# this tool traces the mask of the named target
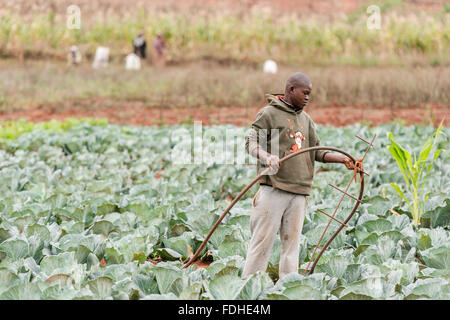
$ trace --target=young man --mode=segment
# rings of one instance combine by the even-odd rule
[[[339,154],[333,154],[326,151],[320,151],[304,153],[288,160],[280,166],[279,159],[291,153],[306,148],[320,145],[313,120],[303,110],[309,101],[312,85],[310,79],[302,73],[295,73],[288,78],[284,95],[268,95],[268,104],[258,112],[246,141],[246,149],[249,154],[258,158],[257,168],[259,173],[269,165],[271,172],[260,179],[260,187],[253,200],[250,218],[251,239],[243,272],[243,277],[258,271],[266,271],[276,234],[280,229],[281,247],[281,253],[279,267],[279,279],[292,272],[298,272],[299,242],[307,205],[306,198],[310,193],[314,172],[314,161],[340,163],[345,164],[348,169],[354,169],[354,164],[351,159]]]

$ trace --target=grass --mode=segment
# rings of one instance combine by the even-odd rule
[[[113,11],[105,15],[103,10],[82,15],[82,30],[70,30],[66,28],[66,16],[60,13],[36,13],[22,16],[7,9],[0,17],[0,56],[26,58],[54,57],[64,59],[71,44],[79,44],[85,58],[92,59],[97,45],[110,46],[112,58],[118,61],[131,51],[131,40],[141,29],[150,41],[158,31],[162,31],[167,41],[167,58],[170,64],[208,58],[220,61],[234,61],[250,63],[260,63],[269,57],[281,63],[319,66],[340,65],[376,66],[385,65],[449,65],[450,22],[449,13],[444,10],[436,13],[429,13],[400,6],[402,2],[397,1],[391,7],[383,5],[381,30],[369,30],[366,26],[367,15],[364,6],[352,14],[333,17],[320,15],[302,16],[291,14],[276,15],[269,11],[253,10],[245,13],[231,14],[224,12],[199,12],[194,14],[172,11],[154,11],[141,8],[133,11],[117,12]],[[399,6],[401,10],[392,11]]]
[[[396,108],[437,104],[450,105],[450,67],[416,67],[412,68],[390,67],[368,67],[364,68],[347,66],[321,67],[310,66],[304,67],[290,66],[282,66],[276,75],[264,74],[261,70],[262,66],[230,65],[225,66],[214,62],[197,62],[158,69],[146,64],[139,72],[125,71],[123,64],[113,63],[106,69],[94,71],[88,63],[72,69],[61,63],[46,61],[28,61],[24,64],[12,60],[0,61],[0,106],[2,110],[22,109],[31,106],[54,104],[56,108],[66,105],[72,106],[79,100],[94,98],[109,98],[113,101],[123,100],[132,101],[139,101],[151,106],[193,107],[202,106],[218,107],[231,106],[254,106],[264,104],[264,93],[281,93],[286,79],[293,72],[302,71],[311,78],[313,85],[312,102],[318,106],[341,105],[389,106]]]
[[[65,121],[59,121],[53,120],[46,122],[35,123],[27,121],[22,119],[11,121],[0,121],[0,139],[7,139],[11,140],[16,138],[27,132],[30,132],[34,130],[68,131],[71,127],[84,123],[91,125],[105,125],[108,123],[107,119],[89,118],[83,118],[79,119],[73,118],[66,118]]]

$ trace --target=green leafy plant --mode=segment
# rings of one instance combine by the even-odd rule
[[[390,184],[396,191],[407,203],[412,213],[414,226],[416,226],[420,223],[420,219],[423,213],[424,205],[428,198],[430,192],[425,192],[425,182],[429,174],[433,167],[433,164],[443,149],[435,149],[437,145],[442,129],[443,119],[435,132],[427,139],[420,152],[418,158],[406,150],[395,141],[392,132],[388,132],[388,137],[391,143],[388,147],[390,152],[396,161],[405,181],[409,194],[406,196],[398,184],[392,183]],[[435,154],[429,157],[433,149]]]
[[[196,250],[219,215],[229,204],[227,195],[235,196],[255,175],[254,166],[202,162],[184,166],[172,161],[172,150],[181,151],[179,139],[170,138],[174,130],[185,129],[194,137],[194,126],[127,126],[114,124],[98,125],[83,123],[62,129],[70,122],[48,124],[33,123],[31,131],[11,139],[0,138],[0,300],[160,299],[201,300],[224,299],[248,300],[297,299],[435,299],[450,300],[450,288],[448,284],[450,233],[448,214],[450,206],[450,175],[438,175],[437,170],[430,172],[433,196],[417,232],[410,232],[413,222],[405,215],[391,214],[392,197],[382,197],[383,189],[399,171],[393,162],[385,166],[385,152],[370,152],[364,161],[373,179],[382,183],[370,183],[370,192],[365,193],[365,207],[348,222],[352,228],[338,237],[324,253],[312,275],[290,274],[277,281],[282,239],[275,240],[267,271],[244,278],[242,272],[251,235],[249,218],[255,189],[236,204],[227,220],[223,221],[211,238],[198,264],[183,269],[183,261]],[[392,131],[396,137],[404,137],[400,142],[413,143],[422,137],[422,126],[402,126],[391,123],[363,128],[359,124],[343,128],[319,126],[323,145],[340,145],[351,154],[358,154],[361,144],[355,144],[354,132],[363,130],[368,137],[375,133]],[[354,173],[338,165],[324,164],[325,170],[317,175],[308,205],[331,210],[336,202],[336,193],[330,191],[329,183],[348,181]],[[302,230],[299,258],[299,272],[305,269],[328,217],[309,209]],[[247,128],[222,125],[207,128],[214,131],[218,140],[202,139],[204,150],[217,146],[217,141],[226,141],[226,129],[233,128],[239,142],[246,136]],[[342,201],[343,210],[336,213],[338,218],[344,220],[354,201]],[[450,162],[438,159],[439,169],[446,173],[450,170]],[[430,213],[435,221],[433,228],[424,228],[425,218]],[[388,136],[378,136],[377,144],[388,145]],[[13,127],[26,127],[26,121],[8,123]],[[444,125],[442,135],[449,136],[450,128]],[[235,147],[235,142],[227,142],[226,151]],[[442,149],[449,143],[441,138]]]
[[[30,132],[34,130],[66,131],[72,127],[84,123],[91,125],[105,126],[109,121],[105,118],[82,118],[78,119],[69,117],[63,121],[59,121],[53,120],[46,122],[42,122],[36,123],[22,119],[5,121],[0,121],[0,138],[9,139],[14,139],[18,137],[27,132]]]

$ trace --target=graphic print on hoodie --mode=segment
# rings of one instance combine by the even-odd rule
[[[252,123],[250,132],[246,139],[246,150],[250,153],[258,146],[259,130],[265,129],[267,133],[267,140],[262,143],[260,147],[272,154],[272,146],[278,145],[278,156],[280,159],[293,152],[306,148],[320,145],[320,141],[315,129],[315,124],[306,112],[301,109],[295,110],[289,106],[281,99],[284,95],[267,95],[268,104],[257,113],[256,120]],[[258,182],[267,184],[283,190],[297,194],[308,195],[310,194],[314,172],[314,161],[324,162],[323,158],[327,151],[319,151],[304,153],[288,160],[281,166],[276,174],[263,176]],[[258,174],[266,168],[258,159],[257,164],[257,170]],[[277,152],[275,147],[273,151]]]

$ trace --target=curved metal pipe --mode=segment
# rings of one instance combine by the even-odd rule
[[[338,234],[343,229],[344,225],[340,225],[338,229],[335,232],[329,239],[322,248],[318,255],[314,261],[312,266],[308,273],[308,275],[312,274],[316,265],[318,262],[323,253]],[[361,178],[361,183],[360,192],[358,197],[358,201],[356,201],[356,204],[349,215],[348,216],[344,221],[344,224],[347,224],[354,214],[359,206],[360,205],[364,190],[364,178]],[[362,177],[365,177],[364,176],[362,173]]]
[[[236,197],[230,204],[222,214],[211,229],[202,243],[195,253],[183,267],[183,269],[191,265],[197,258],[200,253],[203,249],[215,230],[226,215],[237,202],[262,176],[267,174],[270,170],[270,167],[264,170],[245,187]],[[338,148],[333,147],[321,146],[312,147],[303,149],[288,155],[280,159],[280,165],[286,161],[290,159],[303,153],[308,152],[322,150],[335,151],[341,153],[350,158],[354,162],[356,161],[355,158],[346,152]],[[362,195],[362,190],[359,194]],[[347,223],[349,219],[344,222]],[[356,211],[356,209],[353,210]]]

